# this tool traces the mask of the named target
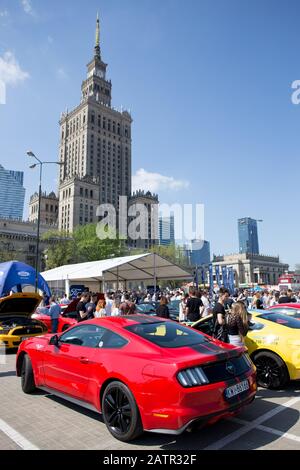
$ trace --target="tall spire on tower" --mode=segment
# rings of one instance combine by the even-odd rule
[[[100,28],[99,15],[97,12],[96,30],[95,46],[94,51],[95,49],[95,57],[99,58],[100,60]]]

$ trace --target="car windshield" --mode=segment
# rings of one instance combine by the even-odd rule
[[[291,308],[289,307],[283,308],[284,307],[280,308],[272,309],[272,312],[277,313],[279,313],[296,318],[299,318],[300,320],[300,309],[296,308]]]
[[[258,316],[258,318],[261,318],[281,325],[287,327],[295,329],[300,329],[300,323],[299,319],[279,313],[275,312],[274,313],[270,312],[271,313],[265,313],[261,315]]]
[[[189,328],[170,321],[171,322],[157,322],[140,324],[136,324],[126,327],[125,329],[161,347],[168,348],[176,348],[189,346],[207,342],[207,338]]]
[[[46,307],[39,307],[37,308],[35,313],[40,314],[41,314],[45,315],[50,316],[50,309]]]
[[[173,300],[171,301],[170,301],[168,305],[169,309],[175,310],[179,310],[179,306],[180,302],[179,300]]]

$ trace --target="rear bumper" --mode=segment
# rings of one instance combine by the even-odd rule
[[[219,420],[220,419],[228,417],[234,415],[238,413],[246,406],[252,403],[255,398],[255,393],[251,397],[244,400],[230,407],[226,410],[220,411],[204,416],[192,419],[193,420],[188,421],[185,425],[180,428],[175,430],[173,429],[161,428],[163,429],[144,429],[147,431],[157,433],[165,433],[174,435],[178,435],[182,433],[187,429],[193,426],[196,426],[202,424],[210,424]]]
[[[167,391],[165,396],[161,394],[156,396],[147,394],[147,402],[142,405],[138,399],[138,404],[140,408],[144,429],[148,431],[164,433],[179,434],[195,422],[213,422],[219,419],[239,412],[242,408],[250,403],[254,400],[257,388],[255,371],[251,372],[227,382],[221,382],[193,388],[184,388],[179,385],[175,384]],[[225,398],[225,389],[247,379],[249,384],[249,389],[229,399]]]

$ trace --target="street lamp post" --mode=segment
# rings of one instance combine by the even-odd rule
[[[252,280],[252,270],[253,272],[253,285],[255,280],[254,265],[254,256],[253,241],[251,244],[251,252],[250,269],[250,280]],[[253,219],[257,222],[263,222],[263,220],[261,219]],[[252,236],[252,232],[251,230],[251,234]]]
[[[40,233],[40,228],[41,206],[41,199],[42,191],[41,187],[42,183],[42,170],[44,164],[50,164],[63,165],[63,162],[56,162],[52,161],[42,162],[32,151],[28,151],[27,154],[30,157],[34,158],[37,162],[30,166],[30,169],[34,169],[38,165],[40,170],[39,173],[39,181],[38,204],[38,209],[37,232],[36,246],[35,263],[35,291],[37,294],[38,288],[38,277],[39,259],[39,255]]]

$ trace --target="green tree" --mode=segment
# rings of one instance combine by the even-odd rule
[[[126,255],[127,254],[123,240],[120,240],[116,234],[114,238],[99,239],[96,232],[97,224],[88,224],[83,226],[77,226],[72,234],[68,234],[64,232],[54,231],[50,231],[43,235],[43,240],[48,242],[48,247],[46,251],[46,269],[50,269],[67,264],[93,261]]]
[[[99,239],[96,232],[96,224],[88,224],[83,226],[77,226],[73,233],[74,246],[75,246],[77,262],[93,261],[121,256],[125,254],[125,250],[124,241],[120,240],[116,234],[111,234],[114,238]]]
[[[172,245],[166,245],[168,246],[161,245],[157,245],[151,248],[150,251],[159,255],[175,264],[176,264],[184,268],[188,268],[188,262],[187,258],[184,254],[182,249],[173,243]]]
[[[18,252],[14,250],[10,251],[7,251],[1,248],[0,251],[0,263],[7,262],[7,261],[11,261],[19,259]]]
[[[76,251],[73,237],[64,232],[53,230],[43,234],[42,239],[43,241],[47,242],[48,246],[47,250],[45,250],[45,255],[46,269],[52,269],[56,267],[75,262],[75,255]]]

